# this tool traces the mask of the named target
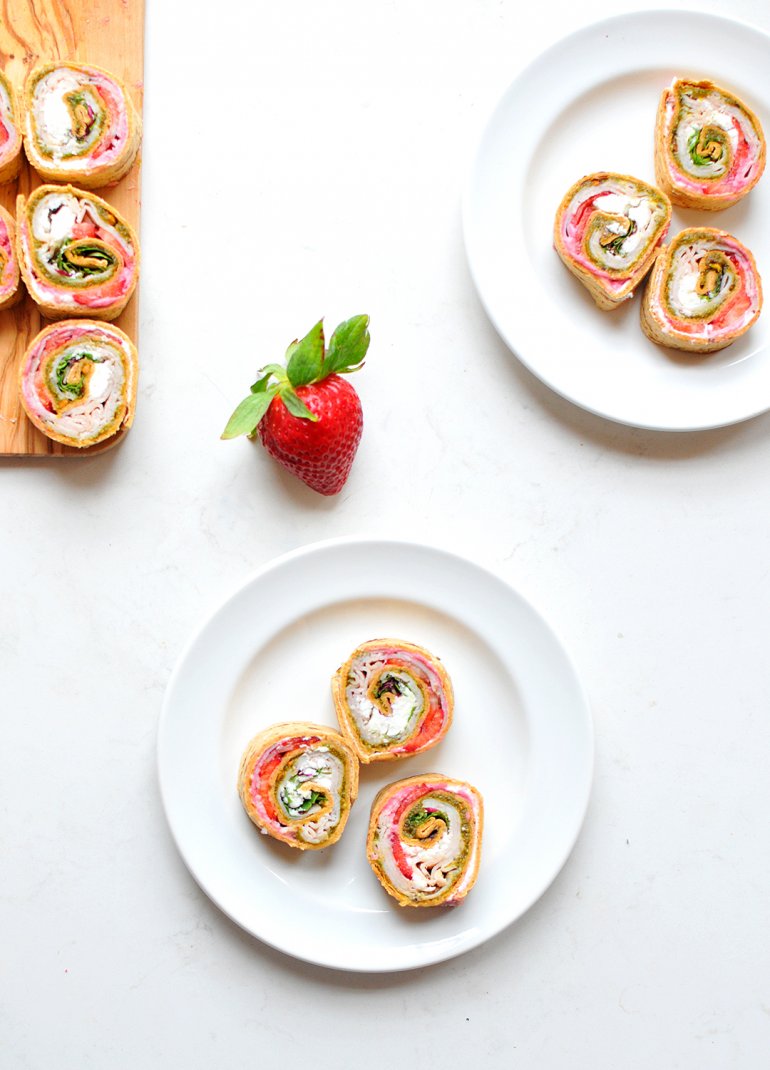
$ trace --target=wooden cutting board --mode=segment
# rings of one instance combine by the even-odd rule
[[[141,116],[142,106],[144,0],[4,0],[0,17],[0,64],[19,92],[30,69],[38,63],[59,59],[93,63],[114,73],[126,85]],[[0,456],[88,456],[113,446],[126,434],[125,430],[106,442],[83,450],[50,441],[28,421],[18,400],[18,366],[28,344],[45,324],[31,298],[26,293],[24,299],[11,310],[0,311]],[[139,232],[140,200],[140,159],[114,188],[94,191],[111,203]],[[0,188],[0,203],[14,215],[17,192],[27,194],[41,182],[25,161],[19,179]],[[115,322],[137,343],[138,289],[122,314]]]

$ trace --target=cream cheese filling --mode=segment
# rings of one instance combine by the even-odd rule
[[[361,739],[368,745],[386,745],[403,741],[411,735],[424,709],[424,701],[421,689],[415,682],[406,664],[400,669],[392,667],[386,671],[397,683],[401,693],[393,695],[388,712],[384,712],[369,696],[369,685],[374,676],[386,667],[387,659],[376,653],[357,658],[351,667],[345,693],[349,710]],[[406,661],[406,655],[400,655],[401,660]]]
[[[0,81],[0,114],[5,118],[10,119],[11,111],[11,103],[9,94],[5,86]]]
[[[94,362],[84,396],[58,415],[44,410],[43,420],[58,431],[72,438],[81,439],[91,437],[113,420],[119,406],[124,398],[124,386],[129,386],[125,393],[129,392],[131,383],[126,384],[126,375],[121,353],[109,344],[95,342],[92,338],[81,341],[74,340],[54,358],[57,364],[87,352]]]
[[[101,238],[127,265],[133,255],[132,247],[121,237],[116,228],[105,221],[86,196],[80,198],[73,194],[62,192],[50,192],[41,197],[35,204],[31,214],[30,227],[34,248],[29,250],[30,257],[38,260],[43,272],[38,271],[35,281],[45,295],[55,303],[65,305],[72,301],[71,290],[64,282],[58,283],[57,257],[62,249],[73,237],[73,230],[80,223],[88,222],[98,228]],[[98,285],[105,279],[98,277],[79,280],[78,286]]]
[[[706,246],[686,245],[676,250],[672,258],[668,283],[668,300],[674,314],[678,317],[703,319],[713,315],[733,291],[736,284],[733,272],[723,272],[718,292],[710,298],[697,292],[701,261],[713,248],[727,253],[728,249],[716,242]]]
[[[33,239],[45,247],[61,241],[71,235],[73,227],[82,220],[85,210],[83,202],[73,194],[61,193],[49,193],[38,200],[32,215],[31,224]]]
[[[315,844],[324,841],[339,822],[341,810],[341,795],[344,776],[343,762],[325,746],[317,746],[303,751],[297,758],[288,764],[277,786],[278,805],[290,820],[304,820],[297,828],[298,836],[306,842]],[[320,812],[322,808],[320,801],[307,806],[315,791],[321,791],[332,804],[329,810],[320,814],[316,820],[312,818],[313,813]]]
[[[718,91],[713,91],[704,96],[696,96],[683,90],[680,96],[680,108],[677,125],[674,135],[676,160],[681,170],[693,178],[721,178],[730,172],[731,164],[739,148],[740,134],[744,136],[749,147],[750,154],[747,166],[756,160],[760,152],[760,139],[751,121],[742,108],[729,102]],[[722,157],[704,164],[698,164],[691,158],[690,147],[693,137],[697,137],[702,129],[709,126],[724,131],[730,146],[729,160]]]
[[[81,154],[97,141],[100,135],[99,123],[95,122],[90,134],[78,140],[73,129],[73,115],[66,98],[68,93],[78,92],[84,95],[95,112],[103,111],[103,106],[88,81],[84,81],[82,75],[68,68],[57,68],[41,78],[35,87],[32,103],[32,111],[37,138],[57,163],[66,157],[75,157]]]
[[[654,244],[666,215],[666,208],[630,182],[614,179],[595,185],[583,185],[576,191],[565,214],[564,240],[578,260],[620,274],[631,273],[637,263],[643,260]],[[591,225],[590,216],[579,230],[569,224],[579,213],[582,205],[592,198],[591,212],[600,215],[599,225]],[[615,245],[607,240],[608,235],[622,239]]]
[[[654,206],[647,197],[638,193],[631,195],[612,191],[602,195],[594,203],[594,209],[598,212],[614,216],[621,216],[631,221],[633,226],[625,227],[617,220],[609,219],[605,227],[594,228],[589,239],[589,249],[593,258],[600,262],[606,262],[609,267],[616,268],[632,265],[638,258],[640,253],[648,246],[650,238],[656,229],[658,218]],[[620,244],[618,251],[601,245],[600,241],[605,231],[620,236],[630,231]]]
[[[379,831],[380,853],[384,873],[391,884],[403,894],[412,896],[415,891],[427,897],[439,894],[457,879],[459,872],[465,865],[466,860],[461,858],[463,848],[462,829],[462,815],[457,807],[443,798],[435,798],[429,795],[419,800],[418,804],[421,808],[437,810],[449,820],[445,830],[436,840],[424,847],[411,843],[402,843],[402,849],[412,868],[412,879],[405,877],[396,863],[390,843],[387,821],[380,820]]]

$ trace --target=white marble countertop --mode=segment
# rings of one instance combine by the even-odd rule
[[[82,462],[0,464],[3,580],[0,664],[5,691],[0,779],[3,813],[2,1067],[209,1067],[273,1057],[315,1067],[366,1065],[383,1070],[408,1051],[422,1062],[540,1067],[711,1068],[761,1066],[770,1042],[767,903],[770,896],[767,660],[769,415],[719,431],[681,435],[628,429],[587,414],[551,393],[515,361],[489,325],[470,281],[463,250],[459,204],[464,179],[485,118],[517,71],[559,36],[608,13],[606,3],[421,2],[188,3],[147,5],[140,387],[136,424],[120,449]],[[232,924],[199,890],[174,847],[161,807],[155,761],[157,722],[170,672],[194,626],[248,575],[275,555],[319,539],[352,534],[439,542],[494,568],[537,605],[568,646],[590,696],[597,736],[594,790],[578,845],[550,889],[522,919],[486,945],[439,966],[388,976],[331,972],[273,952]],[[218,432],[256,370],[323,314],[330,325],[363,310],[371,315],[373,340],[367,367],[356,380],[365,410],[365,434],[350,480],[337,499],[313,495],[248,442],[221,443]],[[770,32],[770,6],[763,0],[702,1],[680,7],[735,15]],[[166,266],[171,247],[192,265],[248,260],[249,274],[211,271],[206,284]],[[199,179],[183,148],[204,138],[210,147]],[[617,0],[613,13],[641,6]],[[399,506],[382,507],[396,489]]]

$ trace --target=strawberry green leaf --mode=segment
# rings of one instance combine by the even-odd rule
[[[258,370],[258,375],[273,375],[282,382],[286,382],[286,369],[281,364],[275,363],[269,363]]]
[[[317,422],[318,416],[311,412],[291,387],[284,387],[279,394],[290,414],[296,417]]]
[[[275,395],[275,390],[265,390],[258,393],[250,393],[236,408],[230,418],[221,436],[222,439],[230,439],[245,434],[249,435],[253,434]]]
[[[255,394],[263,392],[267,389],[268,384],[271,377],[271,373],[268,373],[257,380],[250,388],[251,393]]]
[[[368,315],[358,315],[340,324],[335,330],[330,340],[327,354],[324,364],[324,375],[353,371],[361,366],[366,355],[370,341],[370,336],[368,331],[369,319]]]
[[[323,321],[319,321],[305,337],[290,347],[291,353],[289,357],[286,370],[289,381],[294,387],[306,385],[319,379],[322,375],[324,352],[324,342]]]

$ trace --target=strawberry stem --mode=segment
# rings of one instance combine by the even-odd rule
[[[279,397],[292,416],[316,422],[318,418],[305,404],[296,392],[297,388],[320,382],[334,374],[346,374],[359,370],[363,365],[370,341],[368,315],[357,315],[337,326],[326,349],[322,319],[318,321],[304,337],[291,343],[286,350],[286,366],[275,363],[268,364],[259,370],[257,381],[251,386],[249,395],[241,401],[232,414],[221,436],[227,440],[243,434],[253,436],[275,397]]]

